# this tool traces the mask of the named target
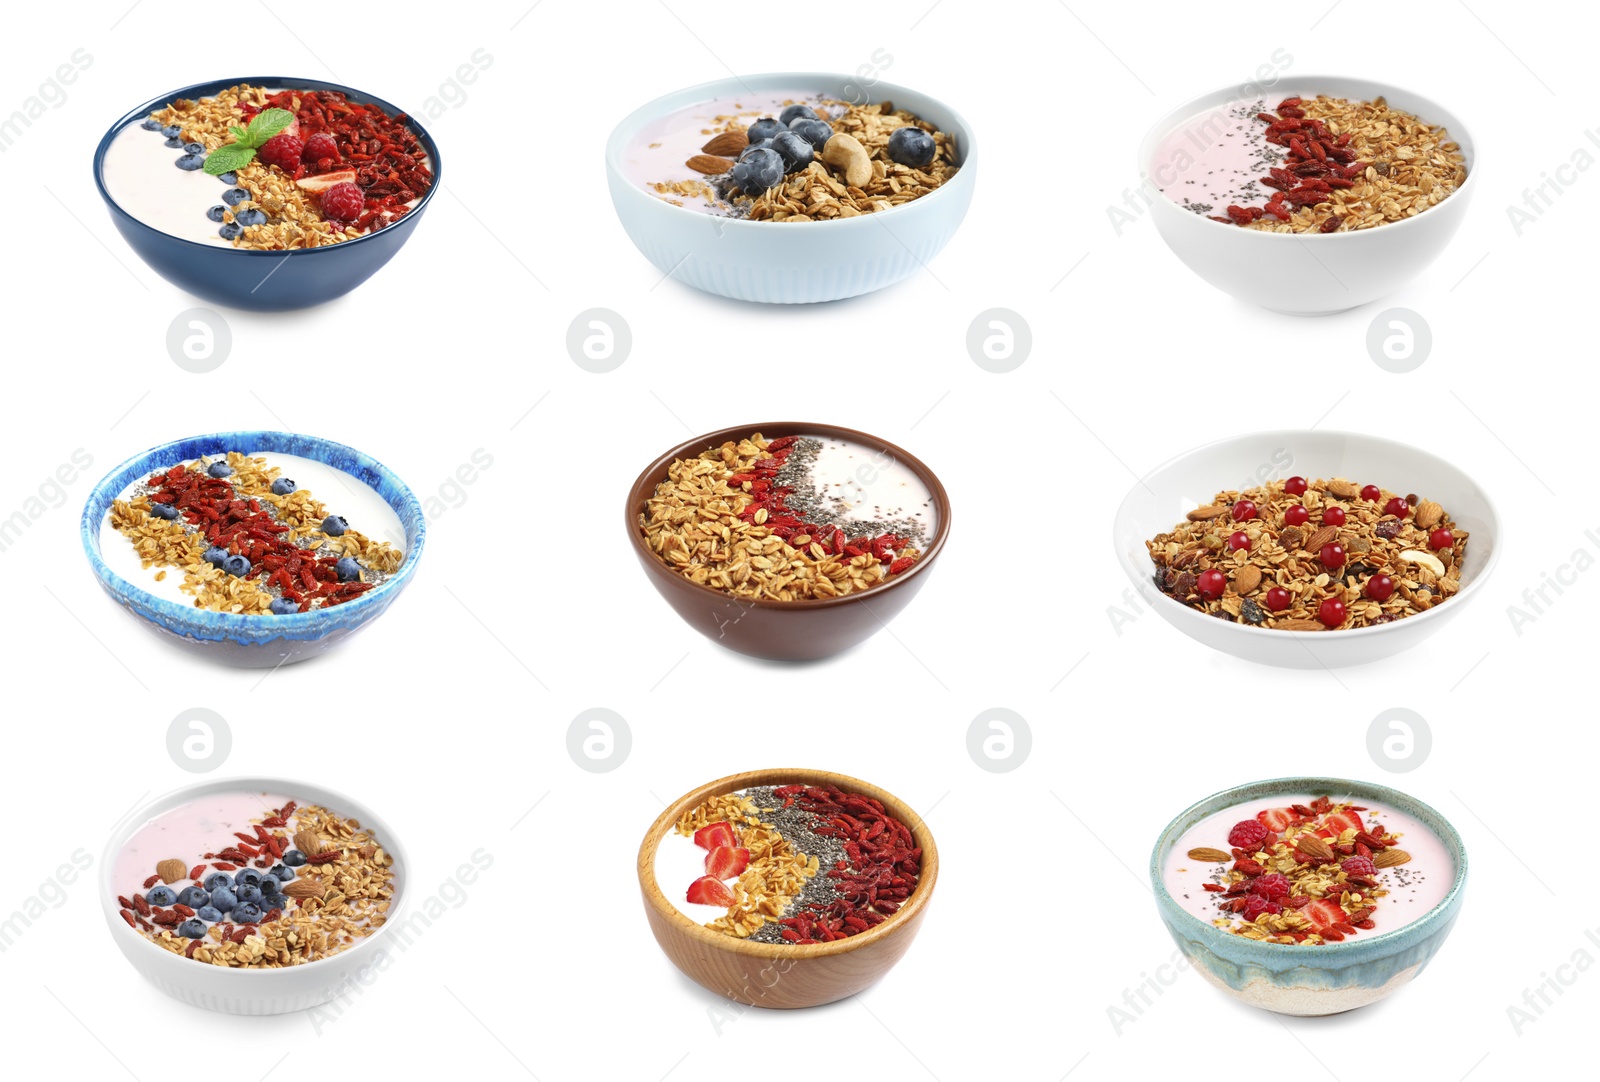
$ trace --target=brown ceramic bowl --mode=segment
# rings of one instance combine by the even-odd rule
[[[801,769],[766,769],[736,774],[701,786],[673,802],[648,829],[638,856],[637,869],[646,915],[659,946],[680,971],[711,991],[747,1005],[785,1009],[811,1007],[846,998],[871,985],[889,971],[907,951],[920,928],[937,879],[939,863],[935,842],[920,816],[892,794],[863,781],[825,771]],[[659,844],[684,813],[715,795],[737,791],[750,786],[788,783],[829,784],[879,800],[893,816],[907,825],[922,853],[920,882],[899,911],[872,930],[835,942],[804,945],[775,945],[751,942],[709,930],[679,912],[656,885],[655,860]]]
[[[665,453],[641,473],[629,493],[625,520],[635,553],[654,587],[689,625],[722,646],[754,657],[786,661],[810,661],[828,657],[861,643],[882,628],[909,603],[925,582],[948,536],[951,511],[945,488],[925,464],[898,446],[863,432],[838,426],[800,422],[777,422],[734,426],[691,439]],[[786,435],[806,434],[842,438],[890,456],[916,473],[932,495],[939,522],[933,536],[913,567],[871,590],[841,597],[787,602],[737,599],[716,588],[691,582],[668,567],[647,546],[637,521],[673,461],[760,432],[769,440]]]

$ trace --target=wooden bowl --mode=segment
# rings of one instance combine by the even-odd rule
[[[639,851],[637,870],[646,915],[659,946],[678,969],[705,988],[738,1002],[753,1006],[786,1009],[816,1006],[849,997],[877,981],[901,959],[918,933],[937,879],[939,862],[934,839],[920,816],[895,796],[867,782],[821,770],[765,769],[736,774],[702,785],[670,804],[648,830]],[[914,842],[923,849],[918,886],[895,914],[869,931],[835,942],[806,945],[778,945],[752,942],[709,930],[678,911],[656,884],[655,862],[659,843],[685,813],[713,796],[756,786],[789,784],[830,785],[879,800],[889,813],[910,827]]]
[[[628,494],[625,521],[632,547],[654,588],[692,628],[730,650],[768,660],[815,661],[854,647],[886,626],[924,586],[950,532],[951,505],[944,487],[928,467],[904,449],[870,434],[834,425],[789,421],[739,425],[693,438],[666,452],[640,474]],[[885,454],[910,468],[929,489],[939,522],[914,567],[871,589],[839,597],[785,601],[740,599],[712,586],[692,582],[662,561],[649,547],[637,521],[660,482],[665,481],[672,462],[760,431],[768,440],[787,435],[806,434],[843,439]]]

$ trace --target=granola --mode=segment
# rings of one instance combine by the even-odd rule
[[[1461,574],[1469,533],[1458,528],[1439,503],[1337,478],[1310,483],[1297,476],[1245,490],[1219,492],[1210,504],[1188,512],[1185,522],[1145,543],[1156,568],[1155,584],[1172,599],[1219,618],[1270,629],[1304,631],[1375,626],[1423,612],[1448,600],[1461,589]]]

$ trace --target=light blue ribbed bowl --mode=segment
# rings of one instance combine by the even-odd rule
[[[414,494],[395,474],[374,459],[350,447],[317,437],[274,431],[235,431],[192,437],[157,446],[132,457],[114,469],[90,492],[81,521],[81,538],[90,566],[107,594],[148,628],[210,660],[243,667],[273,667],[314,657],[343,642],[386,611],[410,581],[422,553],[426,529],[424,511]],[[400,518],[405,536],[405,562],[385,583],[347,603],[305,613],[251,616],[207,611],[160,598],[128,582],[107,566],[101,556],[100,532],[112,502],[137,478],[203,456],[216,456],[232,451],[248,454],[273,452],[304,457],[335,467],[378,493]]]
[[[1250,1005],[1287,1015],[1312,1016],[1339,1013],[1376,1002],[1416,977],[1442,946],[1459,913],[1467,876],[1468,860],[1460,836],[1438,811],[1409,795],[1378,784],[1322,777],[1276,779],[1249,783],[1210,796],[1182,812],[1162,833],[1151,856],[1150,874],[1160,914],[1175,942],[1198,972],[1211,983]],[[1455,879],[1444,899],[1424,916],[1395,930],[1312,947],[1259,942],[1226,932],[1186,911],[1167,891],[1163,872],[1167,856],[1188,830],[1212,814],[1243,803],[1282,795],[1307,794],[1385,805],[1417,819],[1439,837],[1455,863]]]
[[[891,210],[852,218],[791,224],[728,219],[675,206],[631,183],[621,168],[624,152],[634,134],[651,121],[693,104],[744,93],[809,88],[847,101],[859,96],[861,80],[838,73],[773,73],[720,80],[680,90],[642,106],[617,125],[606,144],[606,175],[612,199],[623,228],[636,246],[665,275],[700,290],[733,299],[770,303],[809,303],[841,299],[878,290],[913,275],[932,260],[958,229],[970,204],[976,179],[976,145],[970,126],[958,113],[938,100],[907,88],[879,81],[870,87],[872,98],[908,110],[952,136],[962,165],[955,177],[935,191]]]

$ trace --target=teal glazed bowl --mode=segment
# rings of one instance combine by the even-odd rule
[[[1409,795],[1378,784],[1323,777],[1299,777],[1252,782],[1210,796],[1181,812],[1163,831],[1151,856],[1150,873],[1158,910],[1176,944],[1199,973],[1212,984],[1250,1006],[1292,1016],[1319,1016],[1344,1012],[1374,1003],[1413,980],[1441,948],[1459,915],[1469,864],[1460,836],[1438,811]],[[1215,813],[1249,801],[1306,793],[1387,806],[1419,821],[1436,835],[1454,861],[1454,879],[1444,898],[1421,917],[1390,931],[1312,946],[1260,942],[1222,930],[1186,910],[1166,889],[1164,871],[1167,858],[1189,829]]]

